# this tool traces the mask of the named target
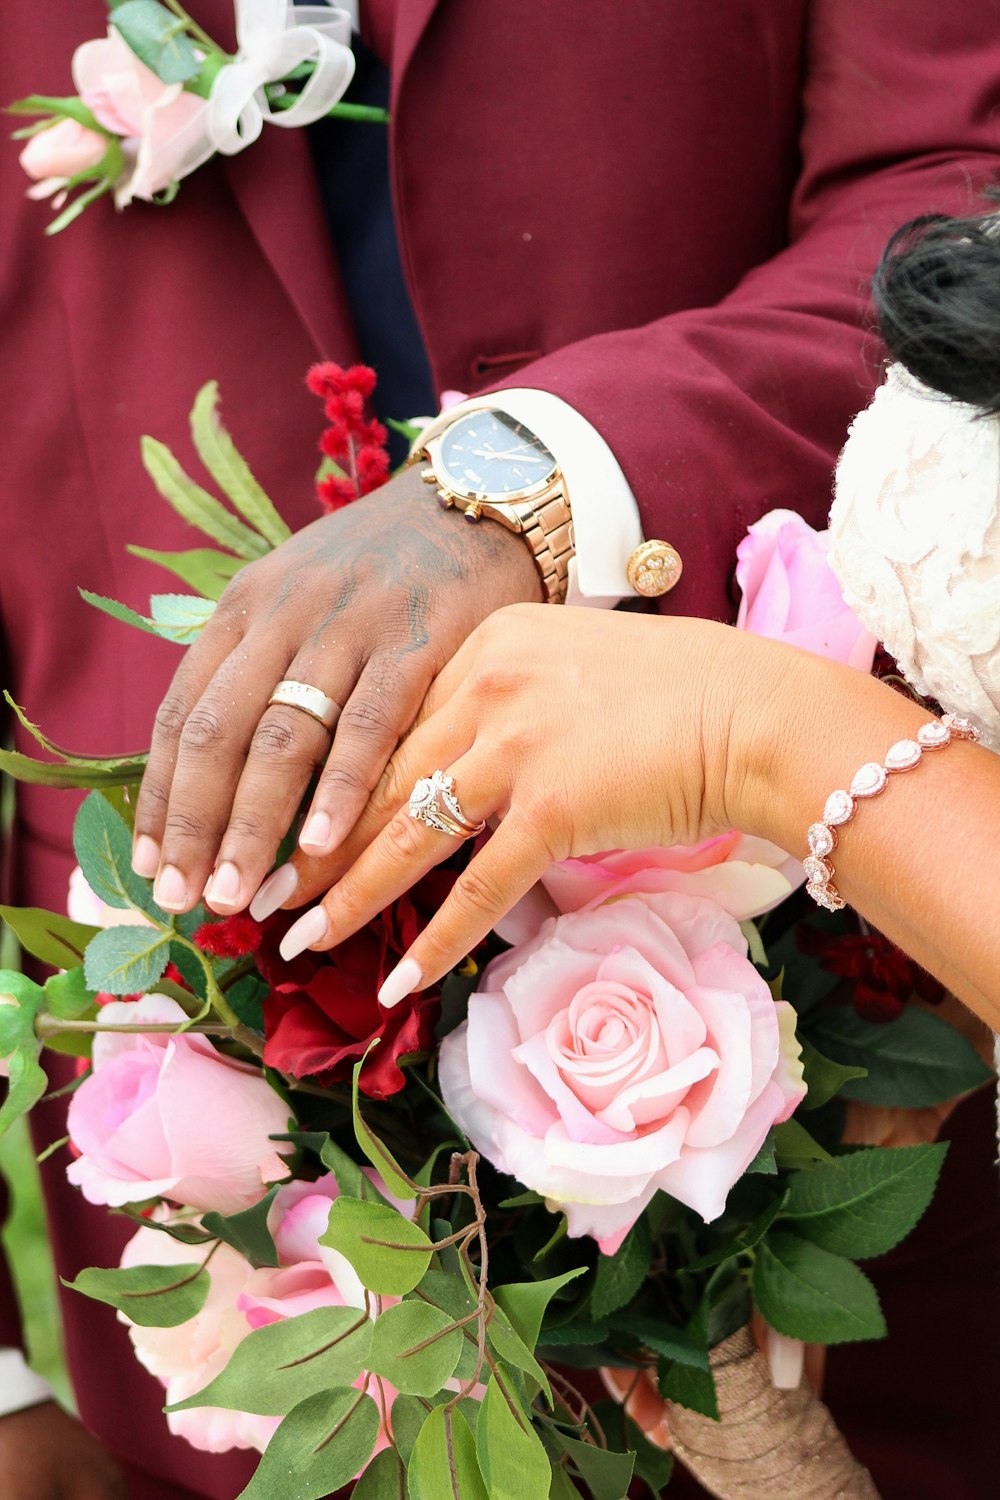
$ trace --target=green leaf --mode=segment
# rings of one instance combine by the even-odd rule
[[[770,1132],[754,1158],[746,1169],[744,1175],[776,1175],[777,1170],[773,1132]]]
[[[151,616],[158,635],[180,644],[190,644],[197,639],[217,608],[216,601],[196,595],[171,593],[152,595],[150,602]]]
[[[321,1391],[351,1384],[367,1366],[373,1326],[371,1319],[356,1307],[323,1307],[255,1329],[237,1345],[224,1369],[209,1384],[167,1410],[174,1411],[210,1406],[268,1415],[285,1415],[305,1399]]]
[[[386,1203],[385,1199],[359,1165],[328,1136],[319,1151],[321,1163],[335,1176],[340,1194],[367,1201]]]
[[[380,1430],[380,1415],[374,1400],[364,1393],[351,1388],[324,1390],[303,1400],[286,1416],[265,1450],[257,1470],[237,1500],[321,1500],[347,1483],[368,1463]]]
[[[183,23],[156,0],[125,0],[114,7],[112,23],[132,51],[166,84],[182,83],[195,77],[200,71],[201,63],[192,43],[184,33]]]
[[[525,1413],[513,1407],[510,1392],[504,1393],[494,1375],[488,1383],[475,1436],[476,1451],[489,1500],[548,1500],[551,1476],[551,1463],[540,1440]]]
[[[219,600],[232,578],[246,565],[245,560],[230,553],[208,548],[191,549],[179,552],[158,551],[131,544],[125,548],[129,553],[172,572],[191,588],[206,599]]]
[[[57,968],[74,968],[82,963],[88,945],[101,929],[72,921],[68,918],[37,908],[25,908],[0,905],[0,917],[14,932],[23,950],[47,964]]]
[[[774,1128],[773,1137],[777,1162],[780,1167],[795,1169],[817,1162],[831,1162],[833,1158],[796,1119],[792,1118]]]
[[[641,1288],[647,1277],[652,1250],[650,1230],[644,1217],[640,1217],[614,1256],[599,1256],[591,1298],[591,1313],[598,1320],[630,1302]]]
[[[190,479],[167,446],[148,436],[142,439],[142,458],[146,470],[160,494],[183,519],[241,558],[251,560],[263,556],[269,550],[267,542],[230,513],[218,500]]]
[[[377,1043],[377,1038],[365,1052],[364,1057],[354,1066],[352,1081],[352,1117],[356,1139],[364,1155],[380,1175],[389,1193],[401,1200],[416,1198],[418,1190],[398,1165],[393,1156],[365,1122],[360,1112],[359,1097],[359,1082],[361,1071],[371,1051]]]
[[[625,1500],[632,1477],[635,1460],[635,1454],[610,1451],[560,1433],[554,1437],[557,1445],[569,1458],[577,1475],[587,1485],[594,1500]]]
[[[35,1033],[35,1018],[44,1001],[43,990],[23,974],[10,970],[0,970],[0,1058],[7,1059],[8,1083],[6,1095],[0,1108],[0,1136],[35,1105],[48,1089],[48,1078],[39,1063],[41,1044]]]
[[[376,1320],[372,1338],[369,1366],[372,1373],[383,1376],[403,1393],[426,1397],[436,1394],[454,1374],[462,1352],[463,1336],[449,1315],[431,1304],[421,1301],[405,1301],[385,1309]]]
[[[418,1284],[428,1269],[433,1251],[432,1243],[421,1229],[389,1206],[339,1196],[332,1204],[328,1230],[320,1237],[320,1243],[338,1251],[348,1259],[367,1289],[381,1295],[403,1296]]]
[[[27,1047],[17,1050],[8,1060],[8,1082],[6,1095],[0,1108],[0,1137],[19,1119],[26,1115],[45,1094],[48,1088],[48,1078],[38,1060],[41,1048],[34,1054]]]
[[[477,1457],[477,1444],[467,1421],[460,1411],[437,1405],[426,1418],[414,1444],[407,1470],[409,1500],[501,1500],[500,1495],[485,1486]]]
[[[658,1388],[663,1398],[717,1421],[721,1420],[714,1377],[710,1369],[700,1370],[684,1364],[661,1358],[658,1364]]]
[[[191,414],[191,430],[193,442],[201,460],[219,487],[248,523],[274,547],[280,546],[292,533],[256,479],[220,420],[218,408],[219,397],[217,381],[209,381],[198,393]]]
[[[845,1082],[840,1095],[845,1098],[880,1106],[920,1108],[948,1101],[989,1080],[992,1074],[979,1057],[971,1043],[950,1024],[927,1010],[910,1004],[895,1020],[880,1024],[866,1022],[847,1005],[827,1012],[810,1032],[811,1039],[831,1057],[849,1065],[867,1067],[867,1077]]]
[[[125,756],[87,756],[77,754],[59,745],[46,736],[39,726],[29,719],[25,712],[6,689],[2,695],[21,726],[38,744],[58,758],[71,764],[87,768],[98,768],[110,770],[124,769],[129,772],[137,761],[145,762],[147,755],[139,752]]]
[[[554,1465],[552,1469],[549,1494],[549,1500],[580,1500],[580,1492],[565,1469],[559,1465]]]
[[[44,1008],[51,1015],[61,1020],[75,1020],[84,1016],[92,1009],[96,995],[86,987],[82,965],[51,975],[44,985]]]
[[[120,602],[84,589],[80,587],[79,592],[84,601],[101,612],[106,614],[120,622],[125,623],[145,633],[160,634],[150,619]]]
[[[120,1269],[89,1268],[82,1271],[73,1282],[63,1280],[63,1285],[122,1311],[133,1322],[144,1327],[175,1327],[188,1321],[199,1313],[206,1302],[210,1288],[209,1274],[200,1263],[164,1265],[143,1265]]]
[[[132,842],[128,827],[100,792],[94,791],[81,804],[74,823],[73,840],[76,857],[88,885],[106,904],[117,909],[133,909],[151,916],[158,923],[166,927],[168,918],[153,901],[151,883],[135,874],[131,868]]]
[[[752,1286],[754,1300],[762,1316],[779,1332],[804,1341],[830,1344],[884,1336],[886,1330],[876,1291],[864,1273],[849,1260],[832,1253],[790,1231],[775,1228],[757,1249]]]
[[[396,1452],[391,1449],[385,1449],[371,1460],[351,1492],[352,1500],[407,1500],[406,1472]]]
[[[852,1259],[868,1258],[886,1253],[911,1231],[931,1202],[948,1144],[944,1143],[894,1148],[872,1148],[848,1153],[829,1166],[793,1176],[783,1216],[794,1220],[797,1231],[826,1250]]]
[[[259,1202],[240,1212],[227,1216],[211,1211],[203,1216],[202,1222],[204,1229],[214,1237],[221,1239],[234,1248],[256,1268],[277,1268],[280,1263],[275,1245],[267,1225],[268,1213],[279,1188],[276,1183]]]
[[[488,1342],[498,1357],[507,1364],[530,1376],[543,1391],[551,1408],[553,1401],[549,1380],[531,1351],[526,1346],[501,1308],[496,1307],[487,1329]]]
[[[120,760],[114,765],[76,760],[66,764],[56,764],[42,761],[18,752],[0,749],[0,772],[8,775],[14,780],[27,784],[71,788],[92,788],[139,783],[148,757],[144,755],[129,762]]]
[[[844,1065],[824,1056],[807,1038],[799,1036],[807,1094],[799,1108],[808,1111],[820,1108],[839,1093],[844,1085],[855,1079],[866,1078],[868,1070],[864,1067]]]
[[[85,981],[91,990],[118,995],[145,993],[161,977],[168,961],[172,934],[152,927],[130,925],[100,930],[87,947],[85,959]]]
[[[539,1342],[539,1334],[543,1318],[552,1299],[567,1285],[585,1273],[587,1267],[577,1267],[560,1276],[543,1281],[512,1283],[497,1288],[494,1294],[497,1305],[503,1309],[515,1330],[529,1349],[534,1349]]]
[[[666,1321],[639,1314],[620,1313],[611,1320],[616,1333],[625,1335],[636,1343],[663,1357],[691,1368],[706,1371],[710,1368],[706,1341],[689,1327],[683,1328]]]

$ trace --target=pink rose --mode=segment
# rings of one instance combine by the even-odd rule
[[[446,1107],[480,1152],[567,1214],[570,1235],[592,1234],[606,1255],[614,1252],[657,1190],[663,1190],[711,1221],[722,1212],[729,1190],[756,1155],[772,1125],[788,1118],[805,1094],[800,1069],[781,1055],[779,1021],[783,1009],[747,958],[744,938],[732,916],[704,898],[664,892],[547,920],[535,938],[492,961],[483,974],[482,989],[470,998],[467,1020],[441,1044],[440,1079]]]
[[[263,1196],[267,1183],[287,1173],[278,1149],[270,1136],[287,1130],[289,1109],[255,1069],[220,1054],[204,1036],[191,1033],[102,1033],[94,1036],[92,1073],[74,1094],[68,1110],[68,1134],[80,1155],[66,1171],[90,1202],[117,1206],[161,1196],[197,1209],[233,1213],[250,1206]],[[186,1018],[177,1003],[166,996],[148,995],[133,1003],[111,1002],[101,1008],[102,1023],[181,1022]]]
[[[107,137],[68,118],[64,118],[29,138],[19,157],[20,166],[39,185],[30,191],[29,197],[46,197],[66,186],[70,178],[97,168],[105,158],[109,144]]]
[[[318,1243],[327,1228],[331,1204],[339,1192],[332,1174],[313,1182],[296,1181],[279,1189],[267,1218],[280,1260],[279,1267],[254,1270],[244,1258],[223,1243],[208,1265],[212,1285],[208,1300],[198,1317],[171,1329],[136,1327],[122,1313],[139,1361],[165,1385],[168,1405],[188,1398],[203,1388],[222,1371],[236,1346],[254,1329],[325,1306],[365,1307],[365,1291],[351,1265],[337,1252]],[[262,1451],[279,1424],[279,1419],[206,1406],[168,1415],[170,1430],[201,1450],[212,1451],[252,1447]],[[178,1263],[191,1259],[191,1250],[154,1229],[141,1228],[125,1248],[122,1265]],[[390,1410],[396,1391],[382,1381],[385,1405]],[[383,1429],[376,1444],[376,1453],[389,1444],[388,1435]],[[354,1384],[363,1389],[370,1377],[363,1373]],[[396,1300],[383,1298],[383,1306]]]
[[[79,865],[75,865],[70,875],[67,902],[67,913],[71,920],[85,925],[103,928],[114,926],[137,925],[148,926],[152,925],[144,914],[132,908],[113,908],[103,901],[89,885]]]
[[[818,533],[795,512],[774,509],[752,525],[737,549],[736,579],[743,593],[736,626],[764,636],[793,644],[833,660],[870,672],[877,642],[843,600],[842,590],[827,560],[829,533]]]
[[[83,43],[74,54],[71,74],[81,99],[104,128],[123,138],[130,167],[115,193],[116,204],[121,208],[136,198],[149,200],[201,164],[214,151],[206,134],[207,114],[206,101],[177,84],[164,84],[131,50],[112,26],[106,38]]]

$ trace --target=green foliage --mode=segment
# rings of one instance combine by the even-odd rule
[[[634,1453],[614,1452],[559,1432],[553,1435],[553,1439],[560,1452],[566,1455],[570,1462],[570,1472],[585,1483],[593,1500],[624,1500],[632,1477],[635,1461]]]
[[[399,1166],[390,1152],[365,1122],[360,1112],[359,1095],[359,1082],[361,1071],[370,1052],[378,1043],[377,1038],[367,1050],[364,1056],[354,1067],[352,1078],[352,1118],[356,1140],[363,1154],[380,1175],[389,1192],[398,1199],[407,1200],[417,1197],[417,1189]]]
[[[700,1370],[679,1362],[661,1358],[658,1364],[658,1388],[664,1398],[716,1421],[720,1421],[720,1415],[714,1379],[710,1369]]]
[[[432,1244],[423,1230],[389,1206],[341,1196],[332,1203],[328,1230],[321,1236],[320,1243],[338,1251],[349,1261],[367,1289],[381,1295],[403,1296],[419,1283],[429,1266],[432,1254]]]
[[[831,1058],[851,1066],[866,1067],[867,1076],[847,1081],[841,1089],[842,1097],[878,1106],[920,1108],[945,1102],[988,1081],[992,1075],[968,1040],[944,1019],[912,1004],[894,1020],[880,1024],[868,1023],[847,1006],[826,1012],[809,1033],[812,1038]]]
[[[197,639],[216,607],[215,601],[194,595],[154,595],[151,599],[151,616],[144,616],[124,604],[84,589],[80,589],[81,598],[100,611],[133,627],[177,644],[188,645]]]
[[[406,1500],[407,1494],[405,1470],[396,1452],[387,1448],[375,1456],[366,1468],[352,1491],[352,1500]]]
[[[494,1375],[488,1383],[475,1435],[476,1451],[489,1500],[548,1500],[551,1475],[551,1464],[539,1437],[513,1395],[508,1381],[502,1386]]]
[[[754,1300],[763,1317],[782,1334],[805,1341],[831,1344],[885,1336],[886,1329],[875,1288],[854,1262],[833,1253],[789,1230],[775,1228],[758,1248],[752,1282]]]
[[[62,1281],[65,1286],[116,1308],[137,1324],[144,1327],[175,1327],[195,1317],[205,1304],[210,1288],[209,1274],[200,1263],[165,1265],[143,1265],[120,1269],[89,1268],[81,1271],[74,1281]]]
[[[502,1500],[500,1493],[485,1486],[477,1455],[477,1444],[469,1425],[461,1411],[437,1405],[426,1418],[416,1439],[407,1468],[408,1494],[411,1500]],[[522,1500],[531,1500],[527,1494]]]
[[[25,908],[0,905],[0,917],[15,934],[23,950],[51,967],[70,969],[82,963],[87,946],[100,929],[88,925],[76,923],[65,917],[37,908]]]
[[[594,1283],[591,1294],[591,1310],[595,1319],[599,1319],[630,1302],[642,1287],[647,1277],[652,1250],[651,1234],[646,1219],[641,1216],[626,1237],[617,1253],[612,1256],[601,1255],[598,1259]]]
[[[206,1405],[267,1415],[285,1415],[302,1401],[322,1391],[349,1385],[367,1368],[374,1324],[364,1312],[350,1307],[323,1307],[255,1329],[237,1345],[226,1366],[212,1382],[168,1410],[179,1411]]]
[[[142,913],[161,925],[166,925],[168,918],[153,901],[151,883],[136,875],[131,868],[132,839],[127,825],[100,792],[94,791],[82,803],[75,819],[73,835],[74,851],[86,881],[96,895],[113,908],[134,910]]]
[[[35,1033],[35,1017],[43,1002],[43,990],[22,974],[8,970],[0,970],[0,1058],[6,1058],[9,1074],[7,1091],[0,1112],[0,1137],[4,1134],[16,1120],[27,1113],[44,1094],[48,1086],[47,1077],[39,1062],[41,1043]]]
[[[366,1465],[373,1451],[380,1427],[379,1410],[370,1396],[352,1388],[335,1388],[314,1394],[293,1408],[272,1438],[251,1481],[241,1493],[239,1500],[320,1500],[347,1483]]]
[[[212,1211],[203,1215],[202,1222],[204,1229],[211,1235],[222,1240],[234,1248],[256,1268],[268,1267],[275,1268],[279,1265],[278,1254],[267,1224],[269,1210],[279,1189],[275,1184],[261,1200],[249,1208],[228,1216]]]
[[[824,1249],[852,1259],[874,1257],[888,1252],[913,1229],[931,1201],[947,1149],[946,1143],[894,1148],[873,1148],[851,1152],[832,1163],[792,1177],[782,1217],[793,1220],[797,1231]]]
[[[201,63],[178,18],[156,0],[122,0],[114,6],[113,24],[132,51],[166,84],[183,83],[195,77],[200,72]]]
[[[384,1309],[376,1320],[372,1337],[369,1367],[374,1374],[383,1376],[403,1393],[426,1397],[435,1395],[455,1373],[462,1352],[463,1336],[448,1314],[427,1302],[408,1300]]]
[[[709,1368],[708,1351],[704,1333],[690,1326],[680,1327],[661,1319],[639,1314],[626,1313],[617,1315],[613,1321],[615,1330],[631,1341],[672,1362],[697,1370],[707,1372]]]
[[[221,423],[218,410],[219,396],[217,381],[209,381],[197,394],[190,418],[192,438],[200,459],[216,483],[248,523],[274,548],[291,536],[289,528],[253,475],[246,461],[238,451],[229,433]]]
[[[126,551],[173,573],[205,599],[217,601],[238,571],[247,564],[245,560],[230,553],[208,548],[199,548],[178,552],[159,551],[135,545],[128,545]]]
[[[867,1076],[868,1068],[842,1064],[826,1057],[805,1037],[799,1036],[805,1080],[808,1092],[799,1108],[805,1111],[811,1111],[822,1107],[838,1094],[847,1083]]]
[[[577,1267],[557,1277],[534,1282],[511,1283],[498,1288],[494,1294],[497,1304],[506,1314],[516,1332],[529,1349],[534,1349],[539,1342],[542,1321],[552,1299],[565,1287],[585,1273],[585,1267]]]
[[[832,1161],[832,1157],[794,1117],[774,1128],[772,1135],[778,1168],[796,1169],[815,1163]]]
[[[222,547],[247,561],[263,556],[269,549],[267,541],[229,512],[223,504],[189,477],[166,445],[146,436],[142,441],[142,458],[146,470],[160,494],[184,520],[201,531]]]
[[[169,958],[172,933],[153,927],[131,925],[109,928],[98,932],[87,948],[85,959],[86,981],[91,990],[120,995],[146,993],[162,975]]]

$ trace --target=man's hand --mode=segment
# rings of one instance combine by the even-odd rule
[[[137,803],[134,866],[141,875],[156,876],[155,899],[169,912],[189,911],[203,895],[213,909],[226,914],[245,908],[271,865],[316,767],[326,762],[299,841],[310,854],[329,853],[350,830],[436,674],[483,619],[501,605],[541,599],[541,584],[527,543],[492,520],[471,526],[458,511],[443,512],[413,469],[342,511],[319,520],[237,575],[197,643],[188,650],[157,715],[151,755]],[[267,703],[282,678],[305,682],[322,690],[341,707],[332,748],[325,728],[301,710]]]
[[[86,1429],[53,1402],[45,1402],[0,1418],[0,1488],[5,1500],[127,1500],[126,1481],[116,1462]]]

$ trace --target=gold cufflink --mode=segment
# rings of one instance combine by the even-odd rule
[[[635,593],[645,597],[656,597],[669,592],[680,579],[683,567],[682,559],[674,547],[662,540],[652,539],[642,543],[631,553],[626,566],[626,574],[629,585]]]

